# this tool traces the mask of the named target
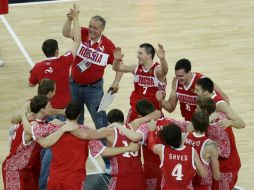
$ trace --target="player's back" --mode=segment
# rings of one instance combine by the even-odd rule
[[[118,156],[111,157],[112,171],[112,176],[120,176],[137,174],[142,173],[142,168],[140,151],[136,151],[138,152],[127,152],[122,154],[116,155]],[[115,143],[111,146],[113,147],[117,147],[128,146],[129,142],[130,143],[132,142],[116,128],[114,128],[115,132]]]
[[[142,168],[141,157],[140,151],[136,151],[138,152],[126,152],[122,154],[117,155],[110,158],[110,162],[112,169],[112,174],[111,172],[112,177],[108,188],[110,190],[126,190],[130,189],[135,190],[144,190],[145,188],[145,181]],[[112,147],[117,147],[128,146],[128,144],[132,142],[116,128],[114,128],[115,135],[115,139],[113,144]]]
[[[66,182],[66,178],[67,180],[73,182],[77,181],[82,181],[85,179],[86,171],[86,161],[88,157],[88,147],[89,141],[81,140],[77,138],[70,133],[65,133],[52,147],[52,154],[53,154],[51,163],[50,168],[50,172],[49,176],[51,180],[54,180],[54,183],[62,183]]]
[[[163,146],[162,151],[161,166],[163,176],[162,185],[162,189],[167,190],[179,190],[192,189],[192,180],[194,177],[196,173],[196,168],[194,164],[194,148],[185,146],[175,149],[170,148],[172,147]]]
[[[193,185],[196,186],[201,186],[199,185],[205,186],[205,185],[209,187],[212,183],[212,170],[209,161],[205,160],[206,159],[202,156],[205,155],[205,144],[211,139],[209,139],[204,135],[206,134],[199,135],[201,134],[196,134],[195,132],[191,132],[186,135],[184,144],[187,146],[194,147],[196,150],[200,158],[202,164],[206,171],[207,175],[205,178],[200,177],[202,176],[196,175],[193,180]]]

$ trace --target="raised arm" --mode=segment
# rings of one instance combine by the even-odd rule
[[[159,66],[157,70],[156,68],[156,75],[160,81],[165,81],[167,73],[168,73],[168,66],[167,62],[165,58],[165,51],[162,45],[160,44],[158,44],[158,49],[159,50],[155,49],[157,55],[160,60],[160,68]]]
[[[71,8],[70,11],[66,14],[67,16],[67,18],[62,29],[62,33],[64,37],[71,38],[73,38],[73,34],[71,30],[72,17],[71,15],[73,11]]]
[[[74,41],[73,46],[71,50],[73,55],[76,56],[76,54],[81,42],[81,34],[79,21],[78,19],[79,11],[75,3],[74,2],[73,9],[72,14],[71,14],[73,18],[72,17],[73,21],[73,37]]]
[[[216,106],[216,112],[222,112],[227,115],[228,120],[221,121],[221,125],[224,127],[228,127],[231,126],[238,129],[243,128],[245,128],[245,124],[243,120],[238,116],[226,102],[221,102],[217,105]]]
[[[127,73],[128,72],[134,73],[135,71],[136,65],[125,65],[122,61],[123,56],[124,56],[121,51],[121,49],[122,48],[118,47],[114,50],[114,60],[112,68],[114,71],[123,72]]]

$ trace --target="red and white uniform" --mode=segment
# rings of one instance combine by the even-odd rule
[[[138,118],[138,114],[136,110],[136,104],[139,100],[144,99],[146,99],[152,103],[156,109],[161,109],[161,106],[157,100],[155,95],[158,90],[163,90],[165,91],[166,86],[166,82],[162,83],[156,76],[155,74],[156,66],[157,68],[160,64],[156,62],[152,66],[149,70],[145,70],[142,65],[138,65],[134,73],[134,89],[130,97],[130,102],[131,108],[127,119],[127,123],[131,122],[132,121],[137,118]]]
[[[82,42],[79,48],[73,64],[72,65],[71,74],[73,79],[76,83],[85,85],[86,84],[90,84],[95,82],[103,78],[104,70],[107,64],[112,64],[114,59],[113,54],[113,52],[115,48],[115,46],[111,40],[106,37],[107,36],[102,35],[99,41],[93,44],[89,38],[89,33],[87,28],[82,27],[81,30]],[[85,71],[81,72],[77,66],[81,61],[83,61],[88,62],[90,66]]]
[[[160,166],[160,160],[159,156],[153,153],[147,146],[143,146],[143,150],[144,166],[143,164],[145,180],[146,180],[147,189],[152,189],[157,190],[161,189],[161,184],[162,176]],[[155,132],[156,136],[155,135],[156,144],[160,144],[161,143],[159,138],[157,138],[158,132],[165,126],[169,124],[173,123],[177,125],[181,128],[182,131],[185,131],[188,123],[185,121],[181,122],[174,119],[168,118],[160,118],[162,119],[158,119],[156,123],[156,128]]]
[[[219,103],[224,102],[225,102],[223,98],[221,96],[217,91],[213,91],[213,93],[212,97],[211,97],[216,105],[216,107]]]
[[[224,113],[218,112],[218,119],[214,121],[209,126],[207,132],[207,137],[216,142],[217,142],[219,150],[219,160],[221,175],[219,181],[217,181],[213,180],[213,185],[212,189],[217,190],[233,189],[233,188],[237,181],[238,175],[241,165],[240,158],[236,147],[235,138],[233,132],[232,127],[228,127],[224,129],[217,124],[221,121],[221,120],[226,119],[226,115]]]
[[[180,108],[182,116],[188,121],[191,121],[192,116],[196,109],[196,102],[197,96],[194,92],[195,87],[197,80],[198,80],[203,77],[203,75],[195,72],[194,74],[193,72],[193,77],[190,83],[187,87],[183,84],[179,83],[178,79],[176,82],[176,93],[178,100],[180,104]]]
[[[210,139],[205,136],[205,134],[201,135],[196,134],[195,132],[191,132],[190,134],[189,132],[185,138],[185,142],[183,143],[187,146],[190,146],[195,148],[199,156],[203,166],[205,169],[207,173],[207,174],[206,178],[203,178],[198,175],[195,176],[193,180],[193,184],[194,190],[196,189],[201,190],[209,190],[211,189],[212,181],[212,170],[209,162],[206,161],[203,157],[205,146],[205,145]]]
[[[57,58],[57,57],[46,58],[44,61],[38,63],[34,66],[30,72],[29,82],[34,85],[38,84],[42,79],[47,78],[55,81],[56,85],[56,93],[54,97],[50,100],[52,107],[55,108],[61,109],[66,107],[66,106],[69,102],[71,98],[69,83],[69,71],[74,58],[71,52],[67,52],[66,54]]]
[[[77,138],[70,133],[65,133],[52,147],[52,161],[51,161],[49,178],[47,186],[47,189],[75,189],[80,190],[83,186],[86,174],[86,161],[88,157],[89,153],[89,147],[91,152],[91,155],[95,157],[101,154],[105,147],[100,141],[96,140],[86,141],[88,140],[81,140]],[[48,125],[33,127],[34,138],[38,139],[43,136],[48,135],[56,131],[60,127],[53,125]],[[87,126],[80,125],[80,128],[86,129],[90,130]]]
[[[110,158],[110,161],[112,169],[112,175],[110,183],[108,187],[109,190],[144,190],[145,188],[145,182],[143,174],[140,151],[136,151],[138,152],[126,152],[123,154],[118,155]],[[114,128],[115,132],[115,138],[112,147],[117,147],[128,146],[128,145],[131,141],[123,134],[116,128]],[[144,124],[143,124],[136,130],[143,134],[143,141],[147,140],[148,127]],[[130,125],[126,125],[127,128],[132,129]]]
[[[162,183],[162,190],[191,190],[193,189],[192,184],[192,180],[194,177],[196,173],[196,168],[194,164],[194,148],[192,147],[183,146],[183,147],[177,149],[173,149],[164,145],[163,145],[162,149],[161,168],[163,176]]]
[[[34,141],[32,141],[25,145],[24,136],[24,130],[23,125],[24,124],[20,123],[14,126],[14,134],[12,138],[11,146],[10,150],[10,154],[7,156],[2,165],[2,170],[4,185],[4,190],[14,190],[35,189],[39,189],[38,180],[39,182],[40,168],[40,154],[41,146]],[[38,120],[36,121],[32,121],[31,124],[41,124],[45,122]]]

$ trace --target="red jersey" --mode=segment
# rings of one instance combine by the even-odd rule
[[[0,14],[7,14],[8,12],[8,0],[1,0],[0,3]]]
[[[180,108],[182,116],[188,121],[191,121],[192,116],[196,109],[196,102],[197,96],[194,92],[195,87],[197,80],[198,80],[203,77],[203,75],[199,73],[193,73],[193,77],[190,83],[187,87],[183,84],[179,83],[178,79],[176,82],[176,94],[180,104]]]
[[[131,109],[128,116],[127,120],[127,124],[128,123],[132,121],[137,118],[138,118],[138,114],[136,110],[136,104],[139,100],[143,99],[147,99],[149,101],[154,105],[156,109],[161,109],[161,105],[160,104],[157,100],[155,95],[158,90],[163,90],[165,91],[166,86],[166,82],[162,83],[156,76],[155,74],[155,70],[160,64],[156,62],[152,66],[149,70],[145,70],[142,65],[137,65],[137,66],[134,73],[134,89],[130,97],[130,101]]]
[[[219,103],[224,102],[225,102],[223,98],[221,96],[217,91],[213,91],[213,93],[212,97],[211,97],[216,105],[216,107]]]
[[[87,28],[81,28],[82,43],[81,43],[79,48],[77,52],[77,56],[75,58],[73,66],[72,64],[71,74],[74,81],[79,84],[90,84],[95,82],[99,80],[103,77],[104,71],[105,68],[107,64],[112,64],[114,59],[113,54],[113,52],[115,48],[115,46],[112,41],[107,38],[106,36],[102,35],[99,41],[93,44],[91,44],[91,40],[89,38],[89,32]],[[89,66],[86,70],[82,72],[77,65],[82,62],[83,61]]]
[[[110,160],[112,168],[112,176],[123,176],[141,174],[143,173],[141,161],[141,156],[139,151],[135,152],[128,152],[110,158]],[[116,128],[114,128],[115,132],[115,139],[113,144],[112,147],[116,147],[129,146],[127,145],[132,142],[130,140]],[[148,130],[142,127],[141,129],[140,126],[138,130],[142,133],[144,138],[142,139],[147,139],[147,136]],[[127,128],[132,129],[130,125],[126,125]]]
[[[169,118],[163,117],[165,118],[158,119],[156,123],[156,127],[155,134],[158,135],[158,132],[165,126],[173,123],[174,124],[178,126],[181,130],[183,132],[185,132],[188,125],[188,122],[186,121],[180,121],[170,118]]]
[[[165,190],[179,190],[192,189],[192,187],[191,183],[196,173],[196,168],[194,164],[194,148],[192,147],[188,147],[184,146],[180,148],[176,149],[172,149],[171,147],[167,147],[163,145],[162,152],[161,164],[160,166],[162,171],[163,177],[162,189]]]
[[[86,161],[88,157],[89,153],[88,148],[90,148],[92,156],[98,156],[105,148],[103,144],[99,141],[92,140],[92,141],[81,140],[77,138],[70,133],[65,133],[52,147],[52,160],[50,165],[50,169],[49,180],[55,183],[66,183],[70,182],[73,183],[81,181],[81,182],[85,179],[86,173]],[[38,139],[43,136],[46,136],[54,132],[61,127],[49,124],[48,125],[44,125],[33,127],[33,131],[36,139]],[[89,129],[89,128],[80,124],[80,128]],[[68,182],[65,180],[68,179]]]
[[[110,158],[110,162],[112,169],[112,174],[111,172],[112,177],[109,184],[108,189],[113,190],[125,190],[132,189],[134,190],[145,189],[145,180],[143,174],[140,151],[136,151],[138,152],[126,152],[122,154],[117,155]],[[121,133],[119,129],[115,128],[114,127],[115,137],[114,142],[112,146],[113,147],[117,147],[128,146],[128,145],[131,141],[125,135]],[[147,136],[148,130],[147,126],[143,125],[144,126],[140,127],[136,130],[141,132],[143,136],[143,141],[146,140]],[[132,129],[130,125],[126,125],[127,128]]]
[[[10,153],[3,162],[2,167],[4,178],[5,189],[14,189],[12,190],[20,189],[20,186],[23,185],[22,182],[24,177],[32,175],[34,177],[38,176],[37,177],[37,181],[39,179],[40,169],[40,154],[41,146],[34,141],[29,142],[31,143],[25,144],[24,137],[24,130],[23,125],[24,124],[20,123],[14,126],[14,132],[15,130],[12,140],[11,144]],[[38,121],[32,121],[31,124],[40,124],[45,123],[42,121],[36,120]]]
[[[66,107],[66,106],[69,102],[71,98],[69,83],[69,73],[70,67],[73,62],[73,56],[71,52],[67,52],[65,55],[58,57],[59,58],[55,57],[48,58],[43,61],[38,63],[34,66],[30,72],[30,75],[29,82],[34,85],[38,84],[42,79],[47,78],[55,81],[56,85],[56,93],[54,97],[50,101],[53,108],[56,108],[61,109]]]
[[[200,177],[202,176],[196,175],[193,180],[193,184],[195,187],[195,185],[199,186],[202,185],[206,185],[211,186],[212,182],[212,170],[209,162],[206,161],[203,157],[205,146],[205,145],[210,139],[205,136],[205,134],[201,135],[196,134],[195,132],[191,132],[186,135],[184,144],[187,146],[191,146],[195,148],[200,158],[201,162],[207,173],[207,177],[205,178]]]
[[[220,124],[218,124],[221,120],[226,119],[226,115],[222,112],[218,112],[218,118],[210,124],[207,130],[207,137],[216,142],[217,142],[220,156],[219,157],[220,171],[224,173],[227,172],[232,172],[237,171],[240,169],[241,165],[240,158],[236,147],[235,138],[233,132],[232,127],[228,127],[224,129],[218,125]]]

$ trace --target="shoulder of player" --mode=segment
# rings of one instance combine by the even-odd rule
[[[206,150],[214,150],[212,149],[217,148],[217,143],[214,141],[210,139],[205,143],[205,146]]]

